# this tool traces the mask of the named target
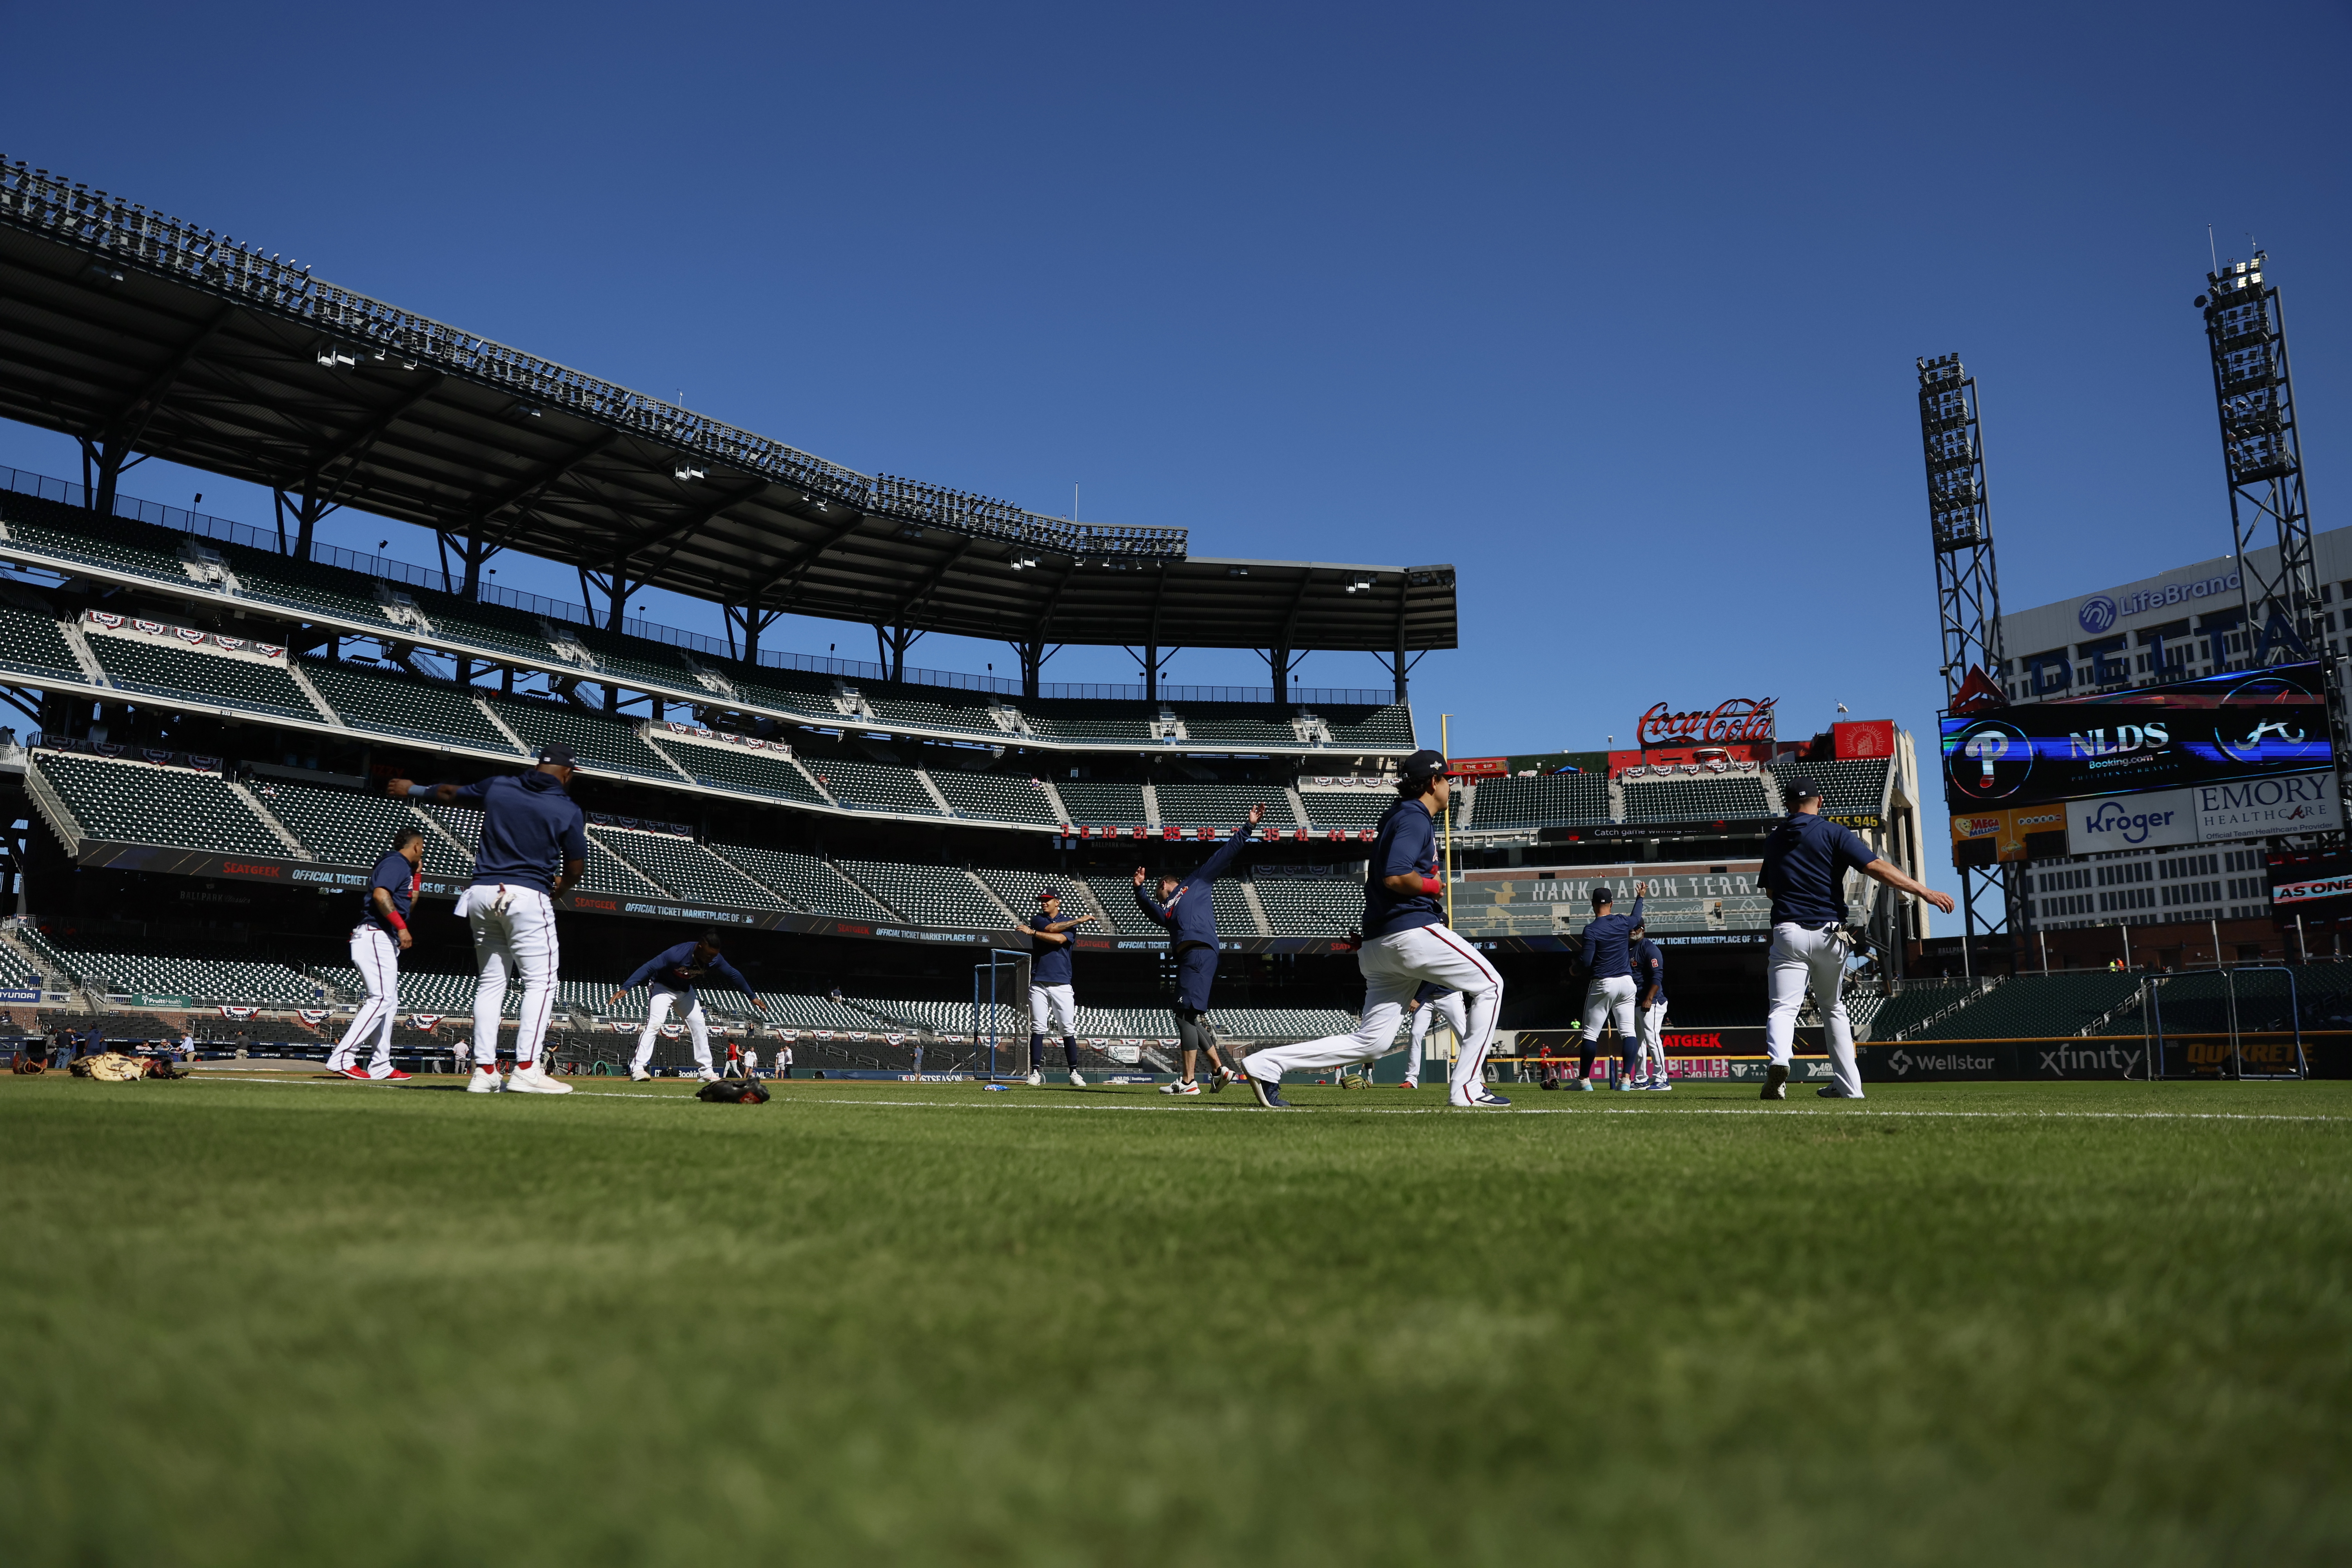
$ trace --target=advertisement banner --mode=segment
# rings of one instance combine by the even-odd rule
[[[2179,790],[2069,802],[2063,807],[2072,853],[2090,854],[2199,842],[2196,790]]]
[[[2194,793],[2200,838],[2206,842],[2320,832],[2340,832],[2343,828],[2340,785],[2332,771],[2199,787]]]
[[[1955,812],[2206,785],[2312,772],[2333,763],[2320,666],[2306,663],[2116,693],[2105,697],[2020,705],[1989,714],[1945,717],[1938,726],[1948,802]]]
[[[2068,853],[2069,827],[2065,807],[2052,805],[1958,812],[1949,818],[1955,866],[1977,867],[2057,856]]]

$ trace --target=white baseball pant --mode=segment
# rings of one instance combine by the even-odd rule
[[[1767,1025],[1767,1049],[1772,1063],[1787,1068],[1792,1058],[1797,1016],[1809,984],[1823,1017],[1836,1089],[1843,1098],[1864,1098],[1849,1020],[1843,1002],[1843,985],[1850,947],[1841,930],[1820,931],[1785,922],[1774,926],[1768,964],[1769,1007]]]
[[[476,1064],[495,1064],[504,997],[510,978],[519,978],[522,988],[515,1050],[517,1066],[539,1061],[556,997],[558,940],[551,900],[546,892],[525,887],[503,884],[469,886],[458,901],[457,913],[468,921],[479,968],[474,1011]]]
[[[646,1023],[640,1032],[632,1064],[633,1069],[645,1068],[651,1059],[658,1032],[673,1007],[682,1001],[681,994],[657,983],[652,985]],[[698,1070],[711,1071],[712,1060],[706,1014],[698,992],[683,1014]]]
[[[1442,1017],[1453,1031],[1458,1043],[1466,1040],[1468,1037],[1463,1001],[1460,993],[1449,993],[1414,1010],[1412,1017],[1405,1076],[1405,1082],[1417,1085],[1421,1076],[1425,1039],[1435,1019]]]
[[[1668,1075],[1666,1058],[1663,1048],[1662,1036],[1667,1004],[1663,1001],[1655,1001],[1641,1010],[1634,1076],[1638,1079],[1647,1072],[1658,1082],[1666,1081]]]
[[[1444,926],[1432,923],[1366,941],[1359,952],[1359,967],[1368,985],[1360,1024],[1353,1033],[1261,1049],[1244,1058],[1244,1069],[1262,1081],[1278,1082],[1285,1072],[1346,1066],[1392,1049],[1404,1005],[1422,984],[1430,981],[1459,993],[1466,1003],[1466,1023],[1450,1079],[1449,1100],[1463,1106],[1484,1093],[1483,1070],[1491,1047],[1503,988],[1498,972],[1470,945]]]
[[[1607,977],[1595,976],[1589,981],[1585,1002],[1583,1046],[1599,1055],[1601,1033],[1604,1021],[1613,1021],[1619,1034],[1618,1050],[1622,1057],[1634,1054],[1638,1038],[1634,1017],[1636,1010],[1636,989],[1631,974]]]
[[[350,945],[351,956],[367,988],[368,995],[327,1060],[328,1069],[337,1071],[355,1066],[362,1052],[373,1046],[368,1067],[371,1075],[381,1079],[390,1074],[393,1033],[398,1014],[397,938],[373,922],[362,922],[352,930]]]
[[[1029,1012],[1032,1033],[1075,1037],[1077,1032],[1077,1016],[1073,986],[1070,983],[1052,985],[1032,985],[1029,990]],[[1049,1014],[1060,1026],[1058,1030],[1048,1028]]]

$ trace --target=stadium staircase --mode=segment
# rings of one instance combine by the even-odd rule
[[[1897,1030],[1887,1037],[1895,1041],[1904,1041],[1920,1037],[1924,1032],[1979,1002],[2004,983],[2003,977],[1980,977],[1963,987],[1961,994],[1924,1017]]]

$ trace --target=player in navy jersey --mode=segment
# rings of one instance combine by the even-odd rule
[[[1491,963],[1444,926],[1443,885],[1437,879],[1436,823],[1450,800],[1450,770],[1439,752],[1423,749],[1404,759],[1397,785],[1400,799],[1381,818],[1369,864],[1359,966],[1368,986],[1361,1021],[1354,1033],[1262,1049],[1242,1064],[1261,1106],[1288,1109],[1278,1089],[1285,1071],[1342,1067],[1391,1049],[1405,1004],[1426,981],[1463,994],[1467,1023],[1449,1082],[1449,1104],[1461,1109],[1500,1110],[1510,1102],[1485,1089],[1484,1072],[1502,995],[1502,980]]]
[[[1031,1028],[1029,1084],[1042,1085],[1045,1034],[1049,1023],[1059,1022],[1069,1080],[1073,1088],[1086,1086],[1078,1063],[1072,933],[1077,926],[1097,919],[1091,912],[1066,919],[1062,916],[1059,889],[1048,888],[1037,893],[1038,918],[1015,928],[1034,942],[1029,993]]]
[[[1214,880],[1237,861],[1264,817],[1265,806],[1253,804],[1246,822],[1198,868],[1181,878],[1171,871],[1159,877],[1155,892],[1146,890],[1147,869],[1136,867],[1133,879],[1135,899],[1146,916],[1169,931],[1178,969],[1178,998],[1172,1009],[1181,1047],[1183,1079],[1169,1091],[1183,1095],[1198,1094],[1198,1058],[1205,1051],[1216,1075],[1209,1088],[1214,1093],[1238,1076],[1221,1058],[1220,1047],[1207,1016],[1218,963],[1219,943],[1213,896]]]
[[[673,1006],[679,1010],[688,1031],[700,1080],[715,1080],[707,1017],[698,988],[707,976],[723,980],[751,999],[755,1010],[763,1010],[751,985],[720,953],[721,935],[711,929],[693,942],[678,943],[655,955],[625,980],[610,1000],[615,1005],[631,988],[650,983],[648,1009],[629,1072],[632,1080],[644,1081],[652,1078],[648,1067],[658,1033]]]
[[[351,933],[350,952],[369,994],[326,1063],[330,1070],[357,1080],[400,1081],[412,1076],[392,1067],[392,1037],[398,1013],[398,955],[413,944],[408,921],[420,883],[424,837],[420,827],[400,829],[392,847],[379,860],[372,875],[358,921]],[[371,1060],[362,1068],[359,1055],[372,1047]]]

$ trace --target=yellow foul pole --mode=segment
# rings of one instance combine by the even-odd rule
[[[1454,868],[1451,829],[1453,814],[1449,789],[1449,805],[1444,826],[1444,870],[1445,918],[1449,927],[1454,926]],[[1441,713],[1441,753],[1450,764],[1450,715]]]

